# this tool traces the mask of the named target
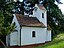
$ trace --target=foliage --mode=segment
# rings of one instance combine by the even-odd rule
[[[14,7],[14,2],[11,2],[9,3],[3,0],[1,0],[0,3],[1,4],[0,7],[0,32],[3,36],[3,33],[5,35],[9,34],[7,33],[11,31],[14,29],[14,25],[11,25],[11,22],[13,17],[11,12]],[[1,5],[2,5],[2,6],[1,7]]]
[[[48,17],[47,15],[48,19],[48,23],[51,27],[53,31],[54,29],[54,34],[58,34],[59,32],[59,30],[63,30],[64,28],[63,27],[64,23],[62,22],[64,22],[63,17],[64,19],[64,16],[58,6],[57,4],[56,6],[55,2],[54,4],[55,0],[50,0],[52,1],[48,1],[47,7],[46,4],[44,5],[47,9]]]
[[[0,42],[6,47],[4,48],[7,48],[2,39],[1,38],[3,36],[7,37],[5,36],[9,34],[15,29],[15,25],[14,24],[10,24],[9,20],[7,20],[11,18],[5,18],[2,12],[0,12]],[[8,17],[8,16],[7,15],[7,17]]]
[[[13,30],[14,30],[15,26],[16,25],[12,24],[11,23],[13,17],[11,11],[14,7],[13,2],[9,3],[6,3],[5,0],[0,0],[0,41],[5,47],[6,48],[7,48],[3,41],[4,40],[1,40],[2,35],[6,37],[6,35],[10,34]]]

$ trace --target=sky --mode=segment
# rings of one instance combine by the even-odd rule
[[[59,8],[59,10],[60,8],[63,14],[64,14],[64,0],[60,0],[63,4],[58,4]]]

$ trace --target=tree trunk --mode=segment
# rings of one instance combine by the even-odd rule
[[[1,39],[0,40],[0,41],[5,48],[7,48],[7,47]]]

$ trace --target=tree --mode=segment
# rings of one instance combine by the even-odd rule
[[[12,26],[9,22],[6,22],[10,24],[7,24],[5,27],[5,20],[4,22],[5,19],[3,14],[0,10],[0,41],[5,47],[6,48],[5,44],[4,43],[1,39],[2,36],[5,36],[11,33],[11,31],[13,31],[15,27],[12,23]]]
[[[48,23],[51,27],[53,31],[54,30],[53,34],[58,34],[60,30],[64,29],[62,26],[64,25],[63,21],[64,23],[63,17],[64,19],[63,15],[64,16],[58,6],[57,4],[56,6],[55,2],[54,4],[55,0],[49,0],[47,2],[45,1],[44,5],[47,9],[47,11],[48,17],[47,15],[48,19]],[[58,0],[56,0],[59,4],[63,4]]]
[[[9,34],[14,30],[15,26],[16,25],[12,24],[11,23],[13,17],[11,12],[14,7],[14,2],[8,3],[5,2],[5,0],[1,0],[0,2],[0,42],[5,46],[3,47],[7,48],[2,39],[1,38],[3,36],[5,36]]]

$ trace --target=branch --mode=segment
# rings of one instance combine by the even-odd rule
[[[1,39],[0,40],[0,41],[3,45],[5,48],[7,48],[7,47]]]

